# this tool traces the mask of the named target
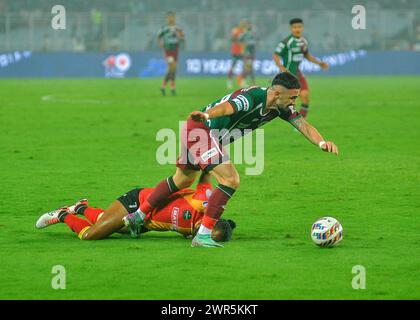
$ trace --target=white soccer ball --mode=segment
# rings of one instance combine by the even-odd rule
[[[339,244],[343,237],[343,230],[342,226],[339,221],[332,217],[322,217],[315,222],[312,226],[311,233],[311,238],[315,244],[321,247],[331,247],[335,246]]]

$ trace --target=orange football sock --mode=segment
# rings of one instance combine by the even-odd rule
[[[84,216],[93,224],[95,224],[101,217],[104,212],[105,211],[101,208],[87,207],[84,211]]]
[[[81,218],[77,216],[72,214],[68,214],[64,219],[64,223],[66,223],[71,229],[74,232],[78,235],[78,237],[82,239],[83,233],[91,227],[91,225],[88,221]]]

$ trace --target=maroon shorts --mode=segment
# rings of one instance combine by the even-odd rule
[[[178,56],[178,50],[165,50],[164,55],[165,53],[165,58],[168,59],[170,57],[172,57],[176,63]]]
[[[210,129],[202,121],[195,121],[189,118],[182,128],[181,137],[181,152],[176,164],[177,167],[183,170],[203,170],[205,173],[210,171],[219,164],[227,161],[229,157],[221,144],[216,137],[214,137]]]
[[[297,74],[297,76],[299,80],[301,88],[301,91],[309,90],[308,84],[306,79],[301,71],[299,70]]]

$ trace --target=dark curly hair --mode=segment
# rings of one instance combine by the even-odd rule
[[[284,72],[276,74],[272,81],[272,86],[279,85],[284,87],[287,89],[300,89],[300,84],[298,79],[292,74],[288,72]]]
[[[230,241],[233,233],[233,229],[237,228],[236,227],[236,223],[232,220],[228,219],[229,220],[221,219],[216,223],[216,224],[213,230],[212,239],[218,242],[225,242]]]
[[[296,23],[303,23],[303,20],[300,18],[293,18],[289,21],[289,25],[292,25]]]

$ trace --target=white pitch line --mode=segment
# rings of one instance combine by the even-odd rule
[[[88,99],[68,99],[58,98],[54,95],[52,94],[50,95],[46,95],[41,97],[41,100],[45,102],[56,102],[60,103],[77,104],[110,104],[115,103],[117,102],[104,100]]]

